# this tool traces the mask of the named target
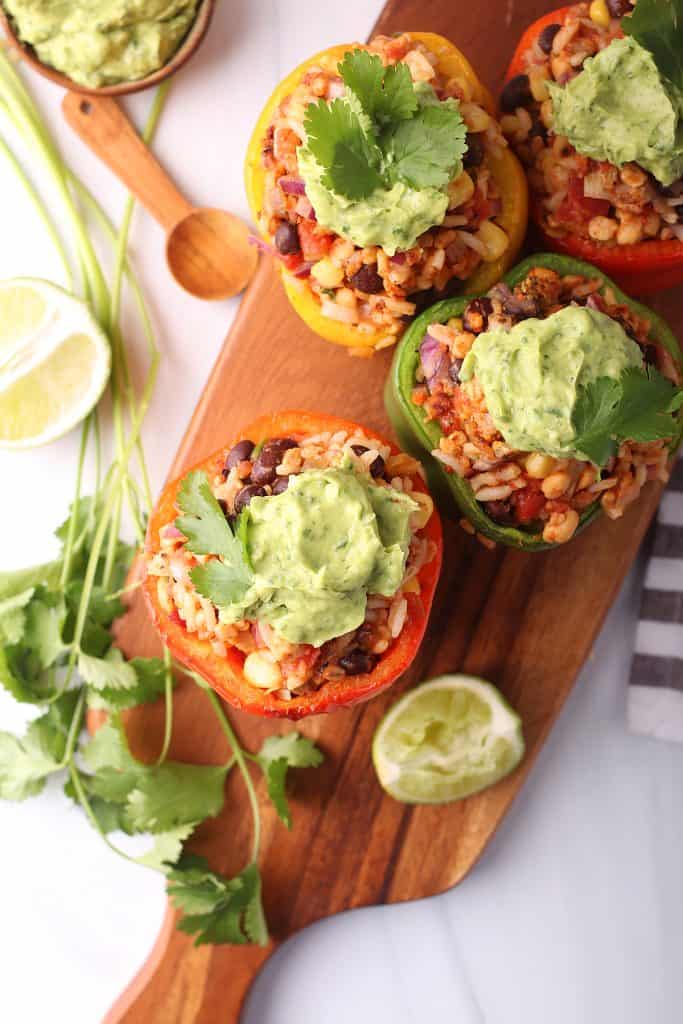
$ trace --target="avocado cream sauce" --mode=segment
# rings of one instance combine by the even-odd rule
[[[199,0],[66,0],[3,0],[4,8],[11,17],[19,38],[33,47],[39,59],[83,86],[97,87],[144,78],[168,63],[186,36],[196,17]]]
[[[407,494],[371,483],[348,467],[308,471],[290,478],[289,488],[280,495],[253,499],[249,505],[248,550],[255,578],[242,602],[220,610],[221,621],[233,622],[245,617],[268,623],[289,642],[319,645],[356,628],[364,622],[367,594],[393,595],[402,582],[410,539],[409,515],[419,507]]]
[[[527,319],[513,326],[509,331],[497,329],[482,333],[476,339],[461,368],[460,381],[467,382],[476,377],[484,393],[488,409],[497,428],[511,447],[524,451],[542,451],[558,457],[585,458],[573,445],[576,435],[572,420],[579,390],[602,377],[618,379],[626,368],[643,366],[642,351],[617,322],[601,312],[588,308],[570,305],[544,319]]]
[[[620,166],[633,161],[651,173],[665,187],[683,175],[683,94],[676,86],[662,78],[651,54],[630,37],[617,39],[595,56],[586,60],[580,73],[565,86],[548,83],[553,106],[553,129],[559,135],[566,136],[579,153]]]
[[[431,187],[416,189],[398,180],[391,188],[380,188],[364,199],[350,199],[335,192],[322,183],[323,169],[306,146],[302,144],[297,153],[299,171],[305,183],[306,194],[314,208],[318,223],[360,247],[378,245],[390,256],[413,247],[419,236],[430,228],[443,222],[449,203],[447,185],[442,189]],[[414,87],[420,109],[440,102],[431,86],[426,83],[418,83]],[[355,96],[347,90],[346,100],[360,117],[368,132],[372,130],[367,118],[363,116]],[[457,110],[457,104],[452,98],[441,102]],[[453,178],[463,170],[461,163],[454,171]]]

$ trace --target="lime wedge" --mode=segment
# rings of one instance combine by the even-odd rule
[[[26,278],[0,282],[0,447],[11,449],[27,448],[48,443],[70,430],[88,414],[103,392],[110,370],[110,347],[107,338],[86,304],[57,286],[46,281]]]
[[[393,798],[406,803],[435,804],[461,799],[495,783],[514,769],[525,753],[520,719],[493,685],[481,679],[464,675],[447,675],[429,681],[410,691],[391,707],[376,730],[372,750],[373,762],[381,785]]]

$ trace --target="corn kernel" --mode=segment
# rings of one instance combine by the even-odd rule
[[[481,107],[477,104],[473,103],[460,103],[460,111],[465,122],[468,128],[471,132],[481,132],[487,129],[491,120],[490,115]]]
[[[458,177],[448,184],[449,209],[454,209],[466,203],[473,196],[475,189],[474,184],[469,174],[464,170]]]
[[[529,455],[525,461],[525,467],[528,475],[533,478],[538,479],[542,479],[550,475],[556,464],[556,460],[552,457],[546,454],[536,452]]]
[[[278,667],[265,653],[257,651],[251,653],[246,657],[243,668],[244,676],[249,683],[259,688],[267,690],[278,687],[281,682],[281,674]]]
[[[314,264],[311,269],[311,273],[323,288],[334,288],[339,286],[343,282],[344,274],[342,267],[334,264],[328,258],[323,258]]]
[[[610,15],[606,0],[593,0],[589,9],[589,16],[592,21],[604,28],[608,28],[610,23]]]
[[[509,246],[509,240],[507,234],[491,220],[487,220],[482,223],[479,229],[476,233],[476,237],[482,242],[485,248],[485,253],[483,256],[484,262],[492,262],[500,258],[505,253]]]

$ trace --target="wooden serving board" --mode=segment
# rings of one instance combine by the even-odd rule
[[[446,524],[444,569],[427,637],[414,667],[391,691],[360,708],[310,720],[299,727],[323,747],[327,758],[322,769],[298,772],[290,789],[295,825],[289,834],[264,800],[262,857],[265,908],[274,942],[268,950],[249,947],[193,947],[191,939],[174,929],[174,914],[170,909],[151,957],[105,1019],[111,1024],[234,1024],[254,975],[278,943],[312,922],[348,908],[420,898],[440,893],[457,884],[474,865],[525,779],[582,666],[648,526],[659,495],[653,485],[620,522],[599,522],[566,547],[544,554],[486,550],[455,526]],[[173,476],[222,445],[237,428],[263,412],[299,406],[339,414],[390,434],[381,394],[391,355],[385,352],[365,361],[315,337],[291,311],[270,262],[262,261],[170,470]],[[371,735],[385,710],[406,688],[427,677],[458,669],[494,680],[522,716],[528,752],[519,770],[495,787],[466,801],[440,807],[407,807],[385,796],[376,781],[370,758]],[[390,0],[380,17],[376,31],[431,30],[451,38],[470,58],[487,85],[496,91],[517,38],[527,24],[552,6],[539,0],[462,0]],[[248,858],[250,816],[241,780],[232,778],[223,814],[200,827],[192,845],[220,871],[238,871]],[[172,757],[209,764],[227,759],[226,744],[204,695],[194,686],[182,684],[177,691]],[[128,721],[132,749],[140,756],[153,757],[161,737],[163,708],[155,705],[135,710]],[[122,624],[120,641],[128,654],[154,654],[159,646],[139,601]],[[292,728],[233,713],[231,717],[243,741],[255,749],[272,730]],[[669,293],[656,306],[683,334],[683,300]]]

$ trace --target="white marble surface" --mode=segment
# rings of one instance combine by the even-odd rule
[[[248,1024],[337,1024],[351,1020],[376,1024],[447,1021],[480,1024],[680,1024],[683,1001],[683,885],[681,863],[683,844],[683,748],[630,737],[625,728],[625,686],[635,614],[633,578],[615,607],[592,657],[530,780],[479,866],[456,891],[420,904],[355,912],[313,927],[286,945],[265,969],[251,994],[245,1016]],[[56,788],[22,805],[0,805],[1,1017],[13,1024],[95,1024],[147,954],[159,926],[165,901],[159,879],[114,857]],[[159,133],[157,152],[192,198],[246,213],[241,164],[248,134],[264,99],[281,74],[310,53],[339,40],[364,37],[379,5],[357,0],[334,4],[311,0],[224,0],[201,57],[178,80]],[[141,216],[134,227],[134,251],[152,301],[164,352],[161,379],[145,436],[155,485],[159,485],[237,305],[204,305],[183,295],[166,276],[159,229]],[[43,559],[51,554],[50,532],[66,508],[73,483],[77,439],[73,435],[43,451],[0,457],[2,485],[0,563],[6,569]],[[43,275],[59,280],[59,270],[42,233],[6,166],[0,162],[0,208],[3,222],[0,276]],[[58,91],[36,80],[35,86],[70,159],[115,215],[122,209],[123,191],[61,124]],[[22,715],[4,697],[0,702],[2,728],[21,726]],[[150,101],[143,97],[130,106],[139,119]],[[551,644],[538,657],[553,658]]]

